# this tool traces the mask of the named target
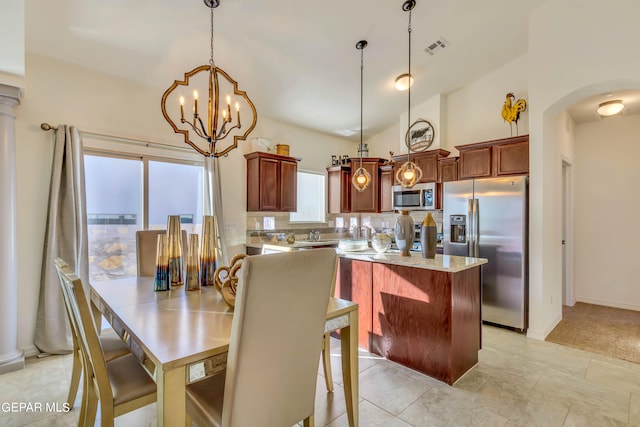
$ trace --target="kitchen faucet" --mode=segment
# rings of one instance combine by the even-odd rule
[[[312,230],[309,232],[308,239],[310,241],[319,241],[320,233],[320,232],[316,230]]]

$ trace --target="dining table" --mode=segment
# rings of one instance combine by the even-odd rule
[[[98,332],[102,330],[102,318],[106,319],[116,333],[125,341],[132,352],[157,384],[157,423],[158,427],[184,425],[186,421],[186,386],[193,382],[225,371],[234,310],[226,304],[216,286],[207,286],[199,290],[187,291],[183,285],[167,291],[154,291],[153,277],[132,277],[115,280],[91,280],[89,286],[90,301]],[[340,330],[343,385],[349,426],[354,427],[358,425],[358,305],[350,301],[331,297],[329,302],[324,333]],[[322,337],[318,337],[319,349]]]

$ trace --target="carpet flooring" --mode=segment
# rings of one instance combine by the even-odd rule
[[[640,364],[640,311],[627,310],[578,302],[572,307],[563,305],[563,318],[547,337],[546,341],[564,345],[608,356],[629,361]]]

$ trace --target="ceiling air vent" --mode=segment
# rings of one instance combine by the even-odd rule
[[[447,47],[450,44],[442,37],[441,37],[435,41],[427,46],[424,50],[425,50],[425,52],[432,56],[439,51]]]

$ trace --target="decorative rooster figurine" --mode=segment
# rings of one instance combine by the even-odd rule
[[[506,99],[502,108],[502,115],[503,119],[509,123],[511,131],[511,136],[513,136],[512,129],[512,125],[514,121],[516,125],[516,130],[518,134],[518,130],[517,123],[519,119],[520,113],[526,110],[526,101],[523,99],[518,99],[512,106],[512,100],[516,98],[512,92],[506,94]]]

